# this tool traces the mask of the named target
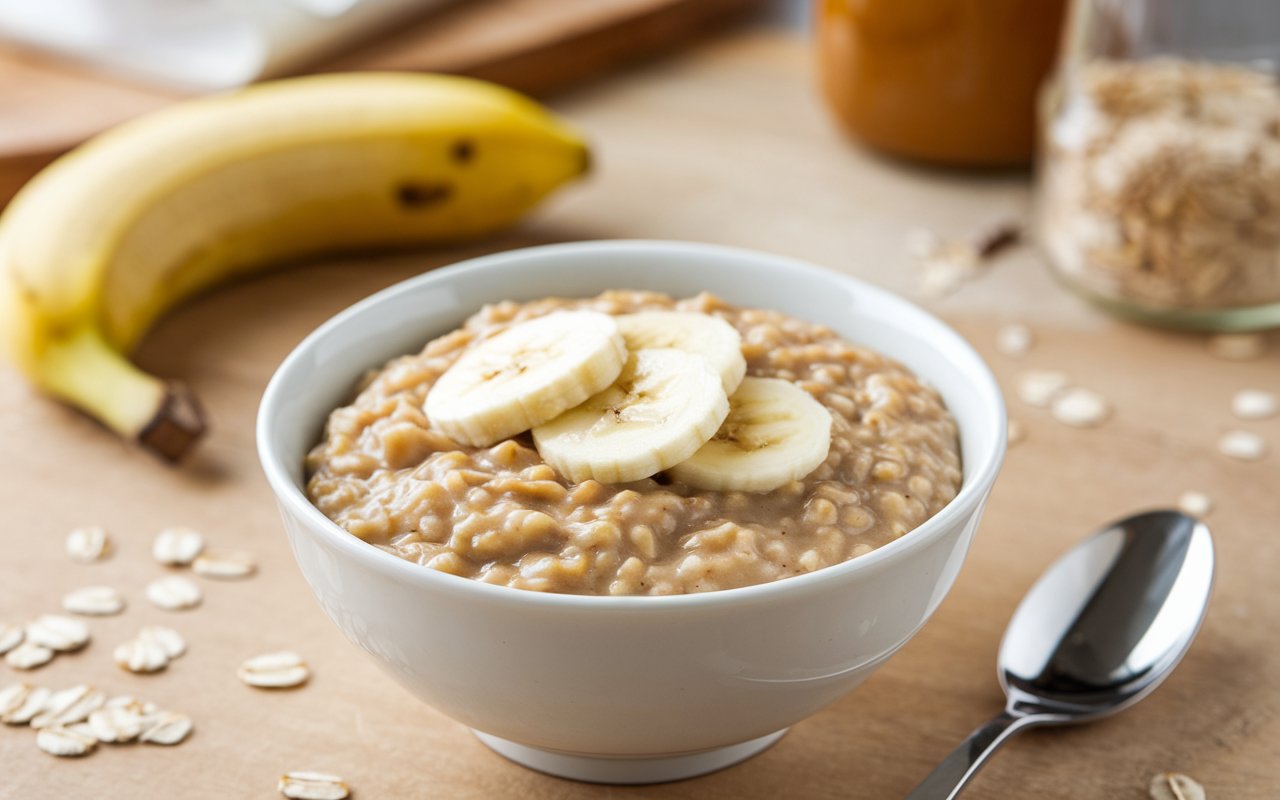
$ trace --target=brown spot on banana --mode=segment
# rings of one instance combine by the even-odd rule
[[[450,152],[450,156],[453,162],[462,165],[470,163],[475,158],[475,145],[472,140],[463,138],[456,141],[453,145]]]
[[[411,211],[438,205],[448,200],[453,194],[453,185],[446,183],[402,183],[396,187],[396,199],[400,206]]]

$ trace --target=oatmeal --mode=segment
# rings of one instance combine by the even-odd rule
[[[319,509],[351,534],[409,561],[472,579],[531,590],[581,594],[650,595],[711,591],[774,581],[846,561],[899,538],[939,511],[960,490],[961,468],[956,424],[938,394],[894,361],[842,340],[832,330],[771,311],[736,308],[708,294],[678,301],[653,292],[613,291],[588,299],[554,299],[486,306],[459,329],[430,342],[421,353],[397,358],[365,378],[353,402],[332,412],[322,440],[307,457],[307,494]],[[424,409],[430,390],[463,355],[516,324],[568,311],[593,311],[613,315],[663,311],[693,312],[720,319],[739,333],[748,376],[722,376],[710,368],[700,391],[726,391],[739,382],[759,394],[789,387],[829,419],[829,444],[802,476],[765,491],[695,488],[674,475],[706,487],[706,470],[689,469],[699,459],[714,467],[701,451],[680,466],[640,479],[615,484],[594,478],[570,481],[538,453],[567,418],[596,402],[594,398],[553,423],[482,446],[463,445],[431,425]],[[812,442],[812,428],[805,428],[800,441]]]

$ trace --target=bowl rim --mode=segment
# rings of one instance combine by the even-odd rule
[[[388,577],[442,592],[453,592],[475,601],[604,612],[660,613],[774,601],[778,596],[812,594],[901,560],[977,513],[994,483],[1006,455],[1007,419],[1002,393],[987,364],[960,334],[929,312],[894,293],[854,277],[798,259],[757,250],[715,244],[644,239],[578,241],[519,248],[467,259],[402,280],[349,306],[322,323],[295,346],[275,370],[263,394],[256,419],[256,445],[262,469],[282,511],[299,519],[305,529],[333,549]],[[746,259],[803,275],[808,279],[836,280],[849,284],[858,295],[896,306],[931,323],[924,337],[935,341],[940,336],[972,361],[973,368],[961,368],[970,389],[987,398],[985,411],[995,435],[975,448],[981,459],[975,464],[966,464],[961,491],[936,514],[901,537],[859,557],[804,574],[742,587],[676,595],[589,595],[542,592],[492,584],[435,570],[400,558],[354,536],[324,515],[292,480],[282,458],[272,444],[271,428],[283,397],[286,376],[350,318],[424,284],[447,283],[456,274],[509,269],[512,264],[530,260],[541,261],[590,250],[603,253],[639,250],[658,255],[686,254]],[[957,418],[961,440],[967,431]]]

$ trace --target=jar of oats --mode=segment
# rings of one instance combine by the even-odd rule
[[[1037,173],[1037,235],[1054,270],[1065,284],[1111,310],[1142,321],[1197,329],[1238,330],[1280,326],[1280,64],[1280,12],[1274,0],[1077,0],[1069,17],[1059,69],[1041,96],[1041,143]]]

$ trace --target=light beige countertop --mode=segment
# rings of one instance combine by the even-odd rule
[[[1026,426],[1027,438],[1012,448],[965,569],[931,623],[859,690],[806,721],[760,757],[713,775],[663,787],[627,788],[575,784],[527,771],[492,754],[462,727],[416,701],[382,675],[323,615],[294,566],[253,449],[253,418],[261,391],[277,363],[300,338],[328,316],[381,287],[459,257],[536,242],[619,237],[690,239],[746,246],[801,257],[908,294],[916,278],[903,242],[914,227],[958,236],[1002,215],[1026,216],[1029,180],[1021,174],[987,177],[926,171],[871,157],[843,141],[823,114],[803,40],[749,29],[679,57],[608,79],[553,103],[596,140],[600,168],[587,184],[568,189],[515,234],[471,248],[286,271],[217,292],[168,319],[148,338],[139,359],[151,370],[188,381],[207,404],[215,430],[186,469],[170,470],[61,406],[39,399],[9,369],[0,370],[0,505],[5,511],[0,577],[0,621],[17,622],[57,608],[63,593],[90,583],[115,585],[131,602],[124,615],[91,620],[91,646],[26,675],[0,665],[0,686],[21,678],[56,687],[87,681],[115,693],[131,693],[193,716],[196,733],[178,748],[104,746],[85,760],[56,760],[38,751],[28,729],[0,728],[0,798],[273,798],[277,775],[294,768],[330,771],[346,777],[361,798],[889,798],[902,796],[971,729],[1000,708],[993,660],[1003,628],[1024,591],[1054,558],[1101,523],[1133,510],[1171,504],[1189,488],[1210,494],[1220,573],[1208,620],[1182,666],[1153,696],[1117,718],[1075,729],[1033,731],[1013,741],[972,784],[973,798],[1142,798],[1153,773],[1179,770],[1200,780],[1214,800],[1274,797],[1280,782],[1280,522],[1280,419],[1242,424],[1229,415],[1230,396],[1240,388],[1280,389],[1280,339],[1263,360],[1241,363],[1214,359],[1201,336],[1162,333],[1113,322],[1059,289],[1030,248],[1020,248],[948,299],[928,304],[976,344],[1008,391],[1021,368],[1058,368],[1111,400],[1115,416],[1096,430],[1071,429],[1010,397],[1011,416]],[[143,599],[142,586],[162,571],[148,556],[153,533],[174,523],[198,527],[219,547],[251,550],[262,562],[258,575],[242,582],[204,582],[204,606],[178,614],[156,610]],[[113,665],[110,650],[145,624],[170,624],[188,637],[189,653],[156,676],[132,676]],[[263,693],[238,683],[235,667],[247,656],[287,647],[303,654],[315,668],[311,683],[297,691]],[[109,527],[118,550],[101,564],[74,565],[63,552],[64,534],[90,522]],[[1218,435],[1235,426],[1267,437],[1274,451],[1256,464],[1230,461],[1215,452]],[[994,352],[994,330],[1011,319],[1028,322],[1037,336],[1032,353],[1016,361]]]

